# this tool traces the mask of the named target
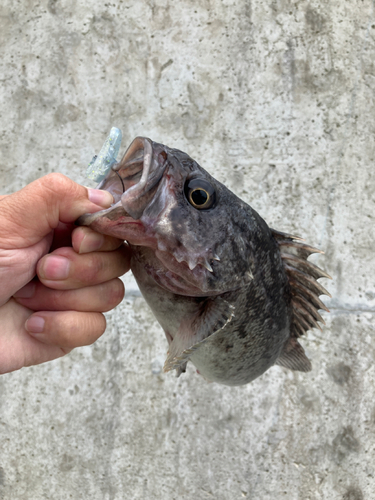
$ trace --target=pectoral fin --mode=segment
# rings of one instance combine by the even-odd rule
[[[234,315],[234,306],[220,296],[214,299],[207,299],[201,306],[198,312],[195,316],[186,318],[182,321],[179,329],[169,347],[168,355],[164,367],[164,373],[173,369],[177,369],[179,374],[184,370],[187,362],[192,354],[205,340],[224,328],[232,319]]]

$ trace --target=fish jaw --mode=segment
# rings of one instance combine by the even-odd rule
[[[136,244],[138,242],[143,244],[147,238],[145,234],[144,228],[141,222],[134,219],[124,210],[120,201],[118,203],[105,210],[91,214],[86,214],[82,216],[76,221],[76,225],[87,226],[99,233],[104,234],[125,240],[131,239]],[[151,240],[148,244],[152,244]]]
[[[135,245],[142,245],[156,247],[154,238],[147,234],[145,225],[141,219],[144,209],[152,199],[164,172],[164,167],[166,156],[162,145],[155,144],[150,139],[138,137],[131,144],[120,162],[113,165],[107,175],[96,188],[109,191],[115,200],[110,208],[91,214],[85,214],[76,221],[76,225],[85,225],[100,233],[126,240]]]

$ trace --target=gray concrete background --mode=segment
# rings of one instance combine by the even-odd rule
[[[163,375],[162,368],[167,348],[165,338],[129,276],[127,297],[119,308],[108,314],[108,331],[94,346],[78,349],[63,359],[0,377],[0,498],[5,500],[44,499],[130,499],[375,500],[375,272],[374,245],[375,20],[374,3],[368,0],[272,0],[233,0],[105,2],[66,0],[32,1],[2,0],[0,8],[0,192],[8,193],[49,172],[61,172],[83,184],[86,164],[99,149],[112,124],[124,130],[124,149],[137,134],[186,151],[260,213],[273,228],[300,234],[327,252],[315,260],[335,278],[326,283],[334,298],[326,301],[331,310],[323,333],[312,331],[302,342],[315,367],[310,374],[293,373],[275,366],[250,385],[234,389],[204,382],[190,365],[186,376]]]

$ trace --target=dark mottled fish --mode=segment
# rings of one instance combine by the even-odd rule
[[[329,275],[307,260],[308,255],[318,251],[293,236],[270,229],[262,218],[249,206],[216,180],[185,153],[154,142],[146,138],[135,138],[120,163],[116,164],[98,187],[110,191],[115,199],[115,204],[107,210],[82,216],[77,223],[89,226],[96,231],[126,240],[133,251],[131,268],[142,293],[165,332],[169,345],[168,356],[163,370],[177,369],[178,373],[184,372],[187,362],[191,361],[205,379],[228,385],[242,385],[253,380],[275,364],[299,371],[311,371],[311,365],[297,339],[312,327],[319,327],[318,321],[325,323],[317,310],[327,309],[318,296],[329,293],[316,280]]]

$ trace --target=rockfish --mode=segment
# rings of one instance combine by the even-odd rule
[[[304,243],[297,237],[271,229],[257,212],[214,178],[186,153],[154,142],[147,138],[138,137],[132,143],[119,163],[114,164],[97,188],[108,190],[114,197],[115,203],[108,209],[80,217],[77,224],[89,226],[95,231],[126,240],[132,251],[131,269],[144,297],[164,331],[169,345],[164,371],[176,369],[178,374],[185,371],[187,362],[191,362],[205,379],[228,385],[240,385],[249,383],[275,364],[305,372],[311,370],[311,364],[297,339],[312,327],[319,327],[318,321],[325,323],[317,310],[328,310],[318,297],[323,294],[330,295],[316,280],[329,275],[307,260],[308,255],[320,251]]]

